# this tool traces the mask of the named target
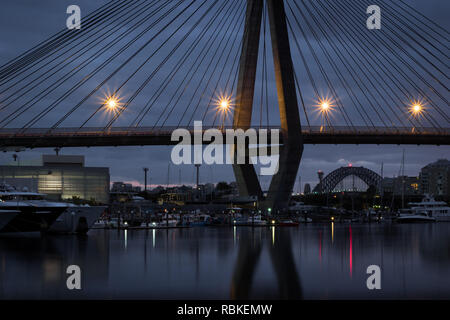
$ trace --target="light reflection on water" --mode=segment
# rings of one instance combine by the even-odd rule
[[[0,235],[0,299],[53,299],[57,298],[112,299],[276,299],[280,298],[299,299],[385,299],[450,298],[450,224],[445,223],[406,225],[350,225],[334,223],[330,224],[301,226],[297,228],[281,227],[260,228],[240,227],[202,228],[136,231],[93,230],[85,237],[70,236],[10,235]],[[82,291],[70,291],[66,289],[66,267],[74,264],[80,266],[82,271]],[[380,265],[382,272],[382,291],[369,291],[366,286],[367,277],[366,270],[369,265]]]

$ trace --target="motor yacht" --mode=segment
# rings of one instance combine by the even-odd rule
[[[435,219],[437,222],[444,221],[450,222],[450,208],[445,201],[436,201],[432,196],[427,194],[421,202],[413,202],[408,204],[411,208],[412,212],[416,214],[424,214]]]
[[[0,211],[7,211],[11,214],[15,213],[14,217],[6,223],[0,223],[0,233],[13,232],[30,232],[41,231],[57,233],[84,233],[88,231],[104,211],[106,207],[78,206],[74,204],[62,202],[53,202],[46,200],[44,194],[37,193],[26,191],[19,191],[10,185],[0,184]]]

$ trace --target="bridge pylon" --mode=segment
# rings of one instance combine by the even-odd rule
[[[246,164],[234,164],[233,168],[241,197],[242,196],[257,196],[260,202],[259,207],[265,210],[270,209],[274,212],[287,208],[296,178],[303,151],[303,141],[301,133],[301,126],[296,93],[292,60],[284,5],[284,1],[276,0],[266,0],[268,8],[273,58],[281,126],[281,133],[283,137],[283,144],[280,148],[278,172],[272,178],[267,197],[263,198],[262,190],[253,165],[250,161],[248,147],[246,151]],[[237,91],[237,100],[233,122],[234,129],[248,129],[251,125],[252,110],[258,57],[260,33],[263,10],[264,0],[247,0],[247,8],[242,50],[240,61]]]

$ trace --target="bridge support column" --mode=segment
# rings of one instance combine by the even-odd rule
[[[290,47],[285,14],[284,1],[276,0],[267,0],[277,91],[281,125],[281,132],[283,136],[283,145],[280,149],[278,173],[273,176],[267,197],[261,204],[262,209],[272,209],[274,213],[287,207],[295,181],[303,150],[303,140],[301,134],[301,127],[297,101]],[[239,79],[237,90],[237,105],[234,115],[234,128],[248,129],[251,124],[251,120],[259,42],[263,3],[263,0],[247,0],[247,16],[244,34],[242,55],[241,55]],[[262,199],[261,187],[252,164],[245,165],[234,165],[233,167],[241,196],[257,196]]]
[[[239,129],[247,130],[251,125],[252,112],[256,73],[257,68],[260,34],[263,5],[263,0],[247,0],[247,7],[245,27],[240,62],[236,98],[236,107],[234,113],[233,125],[235,129]],[[240,195],[244,197],[253,196],[257,196],[260,200],[263,194],[253,165],[249,162],[248,149],[247,147],[246,154],[245,164],[239,165],[233,163],[233,168]]]

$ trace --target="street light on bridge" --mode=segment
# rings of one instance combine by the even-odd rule
[[[326,116],[327,115],[333,111],[334,107],[333,101],[331,98],[327,97],[323,98],[319,98],[316,107],[318,107],[318,110],[321,114]]]
[[[422,114],[424,110],[423,106],[420,102],[416,102],[411,105],[410,111],[414,116],[418,116]]]
[[[108,99],[106,104],[109,109],[115,109],[117,107],[118,103],[116,99],[112,97]]]
[[[334,110],[335,105],[333,99],[327,96],[328,97],[319,97],[315,106],[322,119],[322,122],[321,131],[325,129],[327,126],[331,127],[332,125],[331,126],[330,116]]]
[[[412,117],[419,118],[424,115],[425,111],[425,102],[422,100],[411,100],[409,106],[409,112]]]
[[[230,104],[228,100],[225,99],[220,102],[220,107],[221,109],[226,111],[227,110],[228,110],[230,106],[229,104]]]
[[[221,126],[223,130],[225,123],[228,113],[233,109],[232,105],[232,100],[231,96],[229,96],[221,94],[214,102],[216,106],[216,115],[220,115],[222,119],[221,118],[222,123]]]
[[[103,109],[108,112],[111,113],[115,113],[120,109],[122,105],[120,96],[116,93],[111,93],[108,89],[107,93],[106,91],[102,97],[101,97],[99,102],[101,103]]]

